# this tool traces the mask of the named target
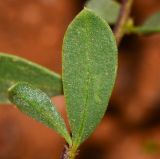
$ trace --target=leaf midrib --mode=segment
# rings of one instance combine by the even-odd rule
[[[81,142],[82,137],[83,137],[85,126],[86,120],[85,120],[87,116],[87,109],[88,107],[87,102],[88,104],[89,89],[91,79],[90,72],[90,68],[89,70],[90,66],[90,62],[89,64],[90,59],[89,57],[89,53],[88,49],[86,49],[87,66],[87,78],[86,82],[87,80],[86,85],[87,85],[86,90],[87,93],[84,106],[83,109],[83,113],[82,118],[80,122],[80,127],[79,129],[76,137],[78,138],[76,139],[75,140],[75,145],[79,146],[79,145]],[[88,33],[85,35],[90,35],[88,36],[86,36],[86,39],[91,39],[89,38],[90,36],[91,35],[87,34],[89,33],[89,31],[86,32]],[[90,48],[86,46],[85,48],[86,48]],[[87,40],[89,41],[91,40]],[[87,27],[88,29],[88,26]]]

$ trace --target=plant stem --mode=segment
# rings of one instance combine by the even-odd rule
[[[63,151],[60,159],[75,159],[75,158],[77,154],[77,149],[76,149],[73,147],[69,147],[66,145],[65,144],[64,149]]]
[[[68,147],[69,146],[65,145],[61,155],[60,159],[66,159],[67,156],[66,156],[68,148]]]
[[[128,21],[131,10],[132,5],[133,1],[134,0],[122,0],[122,5],[118,19],[114,29],[114,33],[116,38],[117,44],[118,45],[119,45],[125,33],[125,26]]]

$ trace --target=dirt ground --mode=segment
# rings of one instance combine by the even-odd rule
[[[103,120],[94,133],[80,148],[79,159],[160,159],[160,81],[160,34],[145,36],[128,35],[124,38],[119,49],[119,66],[118,75],[115,87],[108,110]],[[61,73],[61,50],[64,33],[68,25],[74,17],[83,7],[84,0],[8,0],[0,0],[0,52],[4,52],[12,54],[18,55],[47,67],[56,72]],[[53,131],[44,126],[21,113],[13,106],[8,105],[0,106],[0,159],[59,159],[64,145],[64,140]],[[160,0],[135,0],[134,2],[132,15],[136,24],[142,23],[146,17],[160,9]],[[63,96],[52,98],[66,119],[65,106]]]

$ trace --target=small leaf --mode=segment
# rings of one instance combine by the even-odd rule
[[[43,67],[26,60],[15,56],[6,54],[0,53],[0,103],[7,103],[9,102],[8,98],[7,93],[8,88],[14,84],[20,81],[24,82],[28,82],[43,90],[45,92],[51,97],[52,96],[58,95],[62,94],[62,86],[61,77],[53,72]]]
[[[108,24],[93,12],[85,8],[74,20],[69,27],[67,31],[64,39],[63,50],[63,80],[64,92],[67,106],[67,110],[72,132],[73,140],[73,146],[78,147],[94,130],[102,118],[106,110],[109,99],[112,91],[116,76],[117,64],[117,49],[115,40],[111,29]]]
[[[139,33],[148,34],[160,32],[160,12],[158,12],[154,14],[147,19],[141,26],[137,27],[134,29],[133,30],[134,32]]]
[[[90,9],[91,9],[97,13],[97,14],[103,18],[110,24],[114,24],[117,20],[120,10],[120,4],[114,0],[89,0],[88,2],[87,0],[86,7]]]
[[[27,83],[23,82],[21,82],[16,84],[9,89],[9,97],[10,101],[14,104],[24,113],[49,127],[55,130],[64,137],[69,144],[71,144],[71,140],[69,134],[66,129],[66,127],[64,121],[60,115],[57,111],[55,107],[51,102],[51,101],[47,95],[39,89],[36,88]]]

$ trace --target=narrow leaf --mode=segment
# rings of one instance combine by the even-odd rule
[[[139,33],[148,34],[160,32],[160,12],[158,12],[154,14],[147,19],[141,26],[137,27],[134,29],[133,30],[134,32]]]
[[[15,56],[6,54],[0,53],[0,103],[7,103],[9,102],[8,98],[7,93],[8,88],[19,81],[28,82],[43,90],[45,92],[51,97],[52,96],[58,95],[62,94],[62,86],[61,77],[53,72],[43,67],[26,60]]]
[[[18,107],[22,112],[35,119],[41,122],[50,128],[54,129],[55,130],[64,137],[69,144],[71,144],[71,140],[69,134],[66,129],[66,127],[64,121],[60,115],[57,111],[55,107],[51,102],[51,101],[47,95],[39,89],[36,88],[27,83],[21,82],[16,84],[9,89],[9,97],[10,101]]]
[[[117,20],[120,10],[120,4],[114,0],[89,0],[88,2],[87,0],[86,7],[90,9],[91,9],[97,13],[97,14],[103,18],[110,24],[114,24]]]
[[[68,115],[72,131],[73,141],[73,146],[77,147],[92,133],[102,118],[106,110],[109,99],[112,91],[116,76],[117,64],[117,49],[115,40],[112,32],[108,24],[93,12],[85,8],[75,19],[71,24],[68,29],[65,36],[64,40],[63,49],[63,81],[64,91],[67,107]]]

